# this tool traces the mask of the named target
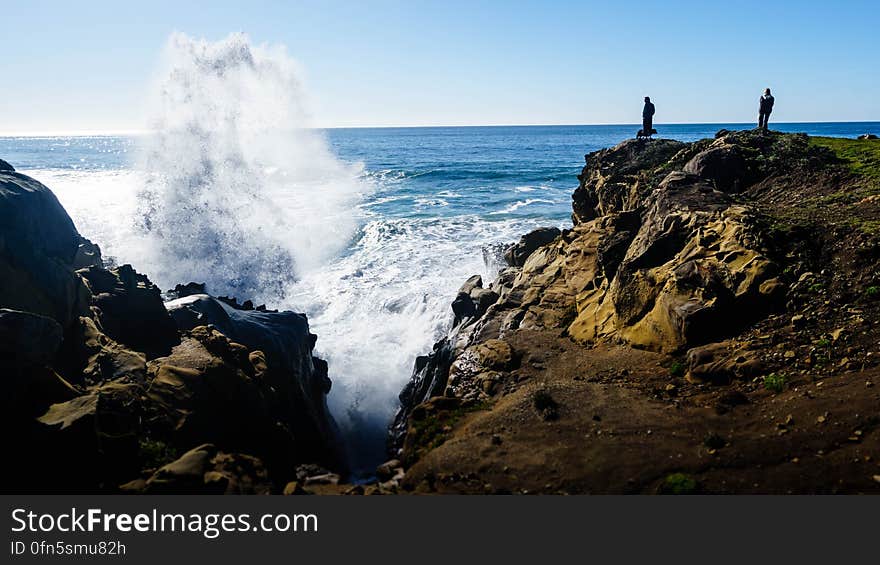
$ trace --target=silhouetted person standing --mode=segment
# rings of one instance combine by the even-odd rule
[[[653,128],[653,118],[655,111],[655,105],[650,101],[650,97],[646,96],[644,99],[645,104],[643,110],[642,116],[643,118],[643,134],[647,137],[651,136]]]
[[[763,95],[761,96],[759,104],[759,120],[758,127],[763,131],[767,131],[769,118],[772,111],[775,100],[771,93],[770,88],[766,88]]]

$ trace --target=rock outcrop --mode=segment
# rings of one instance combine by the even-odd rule
[[[83,241],[66,212],[51,191],[36,180],[16,172],[6,170],[0,172],[0,265],[0,306],[47,316],[56,320],[66,332],[80,317],[89,313],[89,293],[82,280],[73,270],[80,245]]]
[[[93,266],[78,272],[87,282],[92,295],[92,307],[96,321],[100,324],[102,330],[111,338],[135,350],[143,352],[150,358],[168,354],[173,346],[179,343],[176,326],[163,303],[160,290],[144,275],[138,273],[129,265],[122,266],[109,270]]]
[[[679,356],[692,348],[728,338],[785,307],[787,283],[782,276],[781,251],[771,239],[763,213],[736,195],[765,180],[805,163],[829,162],[827,157],[808,147],[805,136],[763,136],[750,132],[720,132],[716,139],[687,144],[669,140],[632,140],[588,155],[573,197],[573,227],[558,234],[532,232],[508,252],[509,265],[486,290],[478,276],[465,283],[454,302],[454,326],[447,337],[436,344],[433,354],[418,359],[412,378],[400,396],[401,408],[391,429],[393,451],[402,448],[409,416],[416,407],[434,397],[445,396],[478,403],[504,389],[517,355],[511,351],[508,338],[522,331],[553,331],[583,345],[616,344]],[[721,381],[758,372],[755,364],[734,353],[730,359],[706,352],[692,354],[691,373],[694,380]]]
[[[303,314],[275,312],[205,295],[203,285],[178,286],[179,294],[192,294],[166,305],[158,288],[130,265],[106,269],[98,246],[82,237],[50,189],[2,163],[0,167],[0,370],[4,383],[0,425],[7,463],[1,475],[4,492],[113,492],[125,483],[127,492],[263,493],[282,490],[301,464],[318,464],[338,472],[345,472],[335,425],[325,405],[330,383],[326,362],[312,355],[315,339]]]
[[[522,267],[530,255],[539,248],[550,243],[562,234],[558,228],[552,227],[548,228],[540,228],[532,231],[522,237],[519,242],[511,246],[505,251],[504,256],[505,260],[509,266],[516,267]]]
[[[154,472],[149,478],[133,481],[122,486],[122,491],[149,494],[270,494],[273,487],[260,460],[249,455],[224,453],[211,444],[204,444],[190,450],[174,461],[165,465]]]

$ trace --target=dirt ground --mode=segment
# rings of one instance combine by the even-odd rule
[[[668,491],[714,493],[880,493],[880,385],[880,370],[852,371],[813,382],[793,383],[778,395],[749,380],[722,386],[692,383],[670,376],[668,357],[624,347],[604,346],[585,348],[564,337],[547,332],[521,331],[508,337],[515,350],[546,351],[541,357],[526,356],[512,375],[513,384],[492,406],[466,414],[448,430],[446,440],[407,470],[403,490],[419,493],[651,493]],[[549,396],[557,406],[554,414],[536,407],[536,400]]]

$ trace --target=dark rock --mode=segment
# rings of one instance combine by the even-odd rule
[[[85,268],[95,267],[100,268],[104,266],[100,247],[89,240],[85,238],[81,238],[73,264],[73,269],[77,270]]]
[[[717,384],[726,384],[737,378],[753,378],[762,372],[763,366],[759,359],[753,353],[739,349],[732,349],[730,342],[720,342],[690,349],[687,354],[688,380],[699,382],[711,382]]]
[[[41,472],[53,472],[58,476],[56,483],[63,482],[76,489],[97,488],[109,484],[115,484],[137,473],[140,429],[139,399],[143,389],[138,385],[134,384],[109,383],[68,401],[53,405],[37,421],[44,426],[40,444]]]
[[[165,308],[159,288],[152,284],[146,276],[138,273],[129,265],[123,265],[110,271],[95,267],[78,271],[88,282],[93,294],[92,304],[103,332],[114,340],[138,351],[145,353],[148,358],[153,358],[170,353],[172,347],[179,342],[177,326]]]
[[[66,330],[82,315],[88,314],[89,292],[72,269],[82,240],[73,223],[52,192],[38,181],[18,173],[5,171],[0,173],[0,307],[36,313],[53,318]]]
[[[392,459],[378,466],[376,470],[376,477],[382,482],[390,480],[396,476],[398,472],[398,470],[402,468],[402,464],[400,460],[396,459]]]
[[[82,378],[78,384],[93,385],[123,379],[127,382],[131,382],[143,384],[146,380],[146,356],[142,353],[129,349],[101,332],[94,320],[90,318],[82,317],[80,321],[79,331],[74,334],[70,348],[75,349],[74,354],[79,363]]]
[[[297,495],[308,495],[312,493],[303,488],[301,481],[292,481],[287,483],[284,488],[282,494],[286,496]]]
[[[54,319],[36,314],[6,309],[0,309],[0,368],[5,364],[9,364],[21,367],[34,366],[41,367],[51,364],[61,344],[63,335],[61,327]]]
[[[122,486],[122,491],[139,492],[147,494],[269,494],[271,490],[271,483],[262,462],[254,457],[238,453],[224,453],[212,444],[203,444],[187,452],[178,459],[160,468],[147,481],[130,483]]]
[[[866,133],[859,136],[858,137],[859,140],[877,140],[878,136],[874,134],[872,134]]]
[[[5,171],[10,172],[14,172],[15,170],[13,166],[4,160],[0,159],[0,172]]]
[[[295,476],[298,481],[303,482],[309,477],[329,474],[331,472],[323,466],[312,463],[306,463],[297,466],[295,470]]]
[[[307,317],[303,314],[287,311],[281,312],[237,309],[218,299],[203,294],[195,295],[169,302],[166,306],[178,328],[182,331],[189,330],[200,325],[211,325],[235,342],[241,343],[251,349],[264,351],[269,367],[285,371],[301,383],[304,391],[317,392],[322,395],[329,392],[331,384],[327,377],[315,374],[311,352],[317,337],[310,333]]]
[[[459,292],[452,304],[452,309],[455,316],[454,323],[456,326],[462,321],[469,318],[473,318],[476,314],[476,305],[468,293]]]
[[[204,283],[190,282],[184,285],[180,284],[176,285],[172,292],[178,299],[197,294],[206,294],[206,288]]]
[[[283,483],[299,462],[318,461],[336,470],[345,470],[335,426],[325,404],[330,385],[326,362],[311,356],[316,337],[310,333],[305,316],[291,312],[270,312],[249,302],[228,305],[203,294],[188,296],[175,306],[175,319],[164,306],[159,289],[128,265],[105,270],[99,246],[81,237],[53,194],[45,186],[23,175],[6,170],[0,172],[0,378],[5,386],[0,411],[1,439],[11,462],[5,466],[2,484],[41,492],[108,491],[138,475],[145,460],[155,464],[152,443],[179,452],[210,442],[216,447],[203,471],[201,492],[266,492],[262,463],[240,452],[262,456],[268,470]],[[127,490],[176,491],[173,469],[128,483]],[[185,285],[179,292],[204,290],[196,285]],[[178,325],[189,331],[181,342]]]
[[[546,227],[537,229],[521,237],[519,242],[508,248],[504,255],[505,260],[509,266],[519,267],[523,266],[530,255],[539,248],[552,242],[561,235],[561,231],[557,228],[553,227]]]
[[[736,145],[722,144],[710,148],[695,155],[684,167],[685,172],[697,175],[712,182],[717,190],[724,192],[735,192],[741,190],[750,181],[747,163],[740,150]]]
[[[150,383],[148,397],[154,423],[161,429],[160,436],[170,438],[184,449],[199,443],[211,442],[226,450],[245,452],[260,456],[272,470],[291,469],[297,461],[318,461],[337,469],[342,463],[335,424],[326,406],[326,394],[330,388],[326,363],[310,355],[313,343],[305,317],[291,312],[267,313],[237,311],[205,295],[196,295],[180,300],[195,308],[200,308],[219,324],[210,327],[198,326],[188,332],[170,355],[150,362],[148,368]],[[177,311],[184,307],[178,303],[171,311]]]
[[[573,223],[578,224],[610,213],[634,210],[640,207],[642,197],[655,187],[664,174],[661,169],[675,154],[685,147],[684,143],[666,139],[659,139],[648,142],[641,140],[627,140],[612,148],[598,151],[586,156],[586,165],[579,176],[580,184],[572,195]]]
[[[459,290],[457,295],[452,304],[452,310],[455,315],[454,322],[456,326],[466,321],[472,321],[483,315],[489,307],[497,301],[499,296],[494,290],[483,288],[482,276],[474,275],[467,280]]]
[[[448,337],[442,339],[434,345],[434,349],[431,354],[417,357],[412,376],[399,395],[400,406],[389,429],[389,447],[392,456],[397,456],[398,452],[403,446],[407,433],[409,417],[415,408],[430,399],[442,395],[446,388],[448,380],[450,367],[456,356],[456,349],[454,337]]]

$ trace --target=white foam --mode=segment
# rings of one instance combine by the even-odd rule
[[[371,185],[359,181],[360,169],[340,162],[332,153],[322,134],[311,129],[297,63],[280,47],[251,45],[246,36],[237,33],[215,43],[174,34],[168,42],[156,94],[150,129],[156,133],[146,139],[142,166],[146,173],[144,189],[139,193],[140,214],[147,247],[140,264],[162,285],[192,280],[207,282],[210,290],[273,304],[283,301],[286,282],[322,265],[348,244],[358,225],[356,204]]]
[[[397,396],[410,376],[416,356],[430,353],[433,344],[450,326],[452,314],[450,304],[461,284],[472,274],[481,274],[487,283],[496,277],[499,264],[484,262],[482,248],[488,244],[514,241],[523,233],[544,224],[533,220],[490,221],[476,216],[416,219],[388,219],[376,217],[365,225],[357,242],[350,251],[294,283],[289,293],[291,305],[308,313],[312,329],[319,337],[316,348],[330,364],[333,387],[329,399],[340,426],[365,449],[354,458],[366,467],[377,464],[375,457],[384,455],[385,428],[397,407]]]
[[[499,215],[511,213],[523,207],[538,203],[554,204],[553,200],[534,198],[536,199],[528,199],[516,202],[500,210],[490,212],[490,215]]]

